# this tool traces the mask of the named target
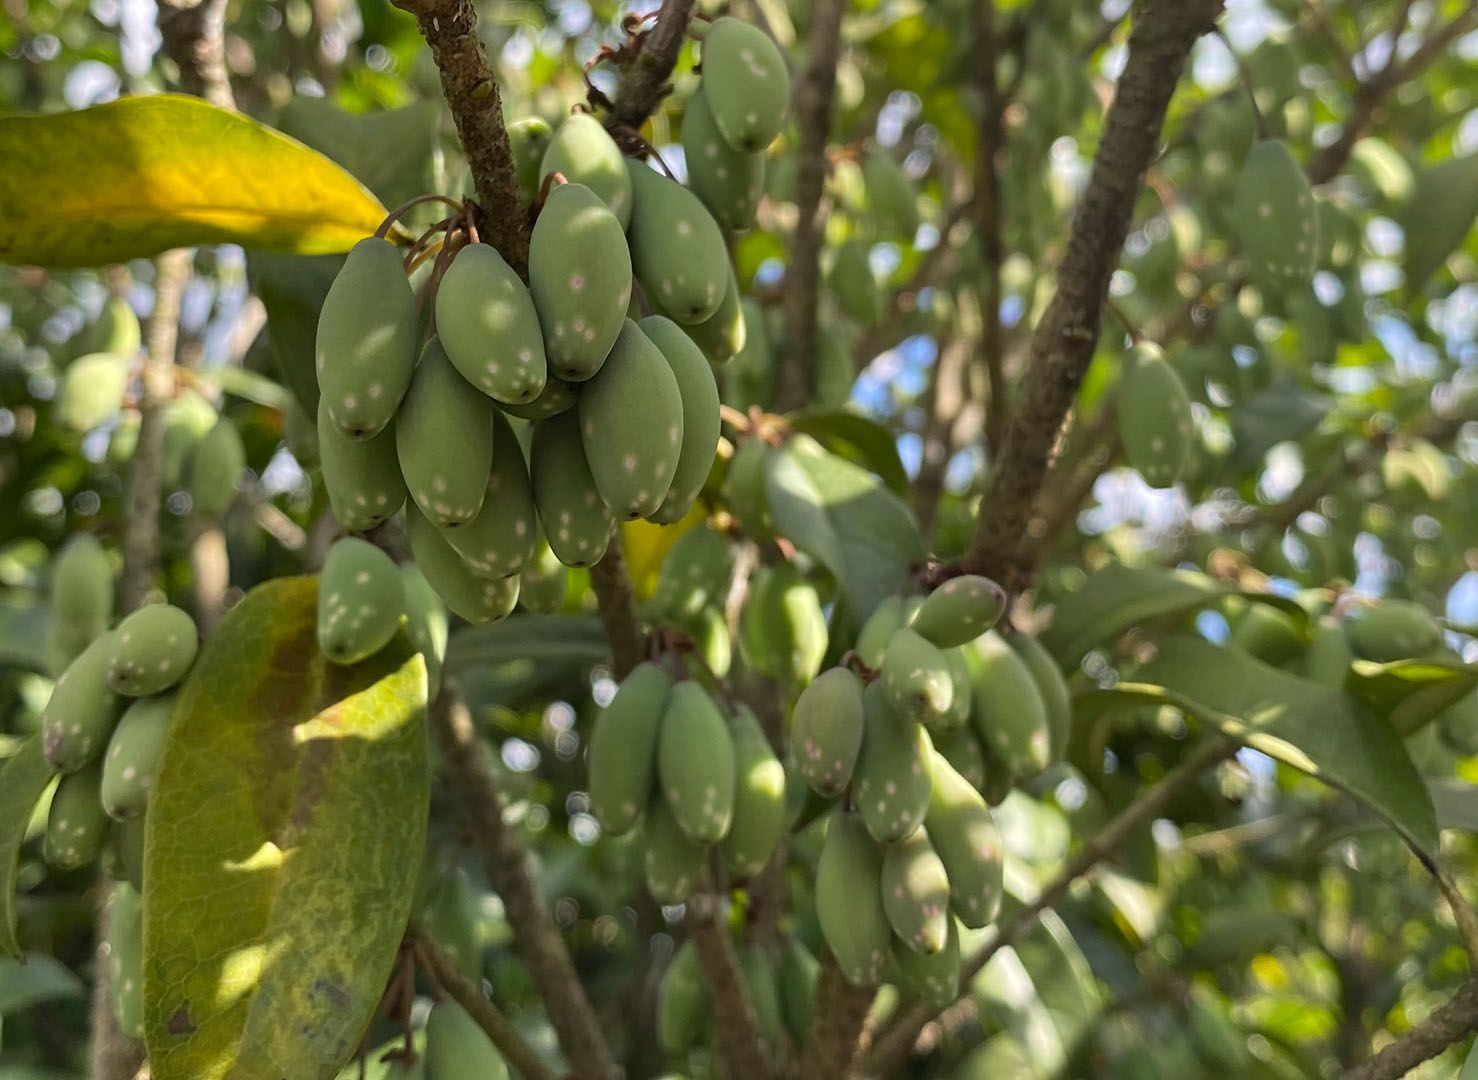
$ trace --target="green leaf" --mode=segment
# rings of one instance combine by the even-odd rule
[[[0,247],[0,261],[54,267],[96,266],[155,254],[173,247],[228,242],[259,249],[310,254],[341,252],[376,230],[386,213],[380,202],[353,177],[323,155],[243,115],[182,95],[125,98],[81,111],[0,118]]]
[[[18,959],[21,954],[17,936],[16,881],[20,850],[37,805],[51,782],[55,770],[46,762],[39,734],[28,739],[0,770],[0,950]]]
[[[898,454],[896,439],[886,427],[864,416],[846,409],[813,409],[792,415],[789,420],[794,430],[814,437],[833,453],[873,471],[897,494],[906,497],[910,489],[910,482]]]
[[[1191,637],[1175,637],[1158,643],[1158,655],[1114,689],[1091,691],[1075,699],[1075,707],[1089,713],[1141,704],[1170,705],[1274,758],[1348,792],[1371,807],[1429,856],[1437,851],[1437,825],[1430,796],[1396,732],[1357,699],[1259,662],[1243,653]]]
[[[1411,735],[1478,686],[1478,666],[1440,660],[1407,659],[1389,663],[1355,660],[1346,679],[1345,690],[1371,705],[1401,735]]]
[[[280,376],[310,418],[316,415],[319,395],[315,365],[315,348],[318,316],[328,291],[344,262],[343,255],[299,256],[253,251],[248,253],[247,264],[254,288],[267,313],[267,336]]]
[[[11,1015],[39,1004],[84,996],[85,986],[76,974],[51,956],[39,953],[33,953],[20,960],[0,956],[0,1016]]]
[[[1333,404],[1328,397],[1288,387],[1282,387],[1258,393],[1233,405],[1228,413],[1235,446],[1228,466],[1235,474],[1258,465],[1270,449],[1279,443],[1298,439],[1319,424],[1331,411]]]
[[[152,1071],[157,1080],[238,1080],[266,1076],[329,1076],[352,1055],[383,990],[409,914],[425,839],[429,791],[423,717],[426,689],[425,667],[402,635],[369,661],[346,668],[328,663],[316,647],[316,578],[275,579],[255,589],[230,612],[207,642],[180,693],[147,817],[145,859],[145,1025]]]
[[[1460,830],[1478,835],[1478,785],[1459,778],[1428,778],[1427,785],[1434,806],[1439,828]]]
[[[849,608],[863,618],[905,578],[913,564],[924,557],[924,546],[910,508],[874,474],[826,450],[812,437],[802,434],[766,457],[766,489],[770,510],[778,531],[823,565],[834,576]]]

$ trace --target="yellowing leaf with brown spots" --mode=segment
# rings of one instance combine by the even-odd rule
[[[383,990],[409,915],[425,839],[429,792],[424,724],[426,677],[421,659],[401,634],[375,657],[349,668],[328,664],[315,641],[317,580],[283,578],[258,587],[230,612],[205,645],[178,698],[146,824],[144,960],[146,1041],[154,1080],[246,1080],[333,1077],[354,1052]]]
[[[231,242],[258,249],[306,254],[340,253],[375,231],[387,211],[355,177],[322,154],[250,118],[191,97],[160,95],[125,99],[69,113],[0,117],[0,262],[57,267],[95,266],[155,254],[174,247]]]

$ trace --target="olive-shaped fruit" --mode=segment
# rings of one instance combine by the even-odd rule
[[[132,697],[152,695],[173,686],[183,678],[195,660],[199,645],[198,631],[192,617],[180,608],[165,604],[151,604],[134,611],[119,624],[114,635],[114,650],[108,673],[109,687],[116,693]]]
[[[823,796],[838,795],[851,780],[864,737],[863,692],[861,680],[849,669],[837,667],[823,672],[800,693],[792,712],[789,731],[791,753],[801,774],[814,791]]]
[[[644,872],[648,890],[659,903],[675,904],[685,902],[696,886],[707,859],[709,844],[691,838],[681,827],[665,799],[659,796],[648,807],[645,820],[644,839]]]
[[[541,166],[543,158],[553,138],[554,131],[544,119],[537,117],[526,117],[509,123],[507,127],[510,148],[520,195],[525,203],[531,201],[537,194],[541,181]]]
[[[655,522],[669,524],[680,520],[691,508],[708,477],[713,464],[720,430],[719,393],[711,366],[697,345],[677,324],[662,316],[654,315],[642,319],[637,325],[667,360],[676,381],[682,405],[682,436],[678,460],[668,492],[660,506],[648,516]]]
[[[742,704],[736,707],[736,716],[732,726],[736,779],[732,826],[723,842],[724,859],[731,876],[741,880],[761,873],[778,845],[786,827],[785,769],[775,754],[765,733],[751,710]]]
[[[689,189],[633,158],[628,163],[635,203],[628,232],[633,270],[645,293],[660,305],[663,312],[682,324],[700,323],[717,313],[728,285],[729,259],[722,232],[710,213]]]
[[[911,628],[905,627],[896,631],[885,652],[879,672],[879,681],[892,711],[898,715],[922,723],[930,723],[947,716],[952,705],[953,685],[949,665],[941,651]]]
[[[188,488],[195,514],[204,519],[220,519],[235,501],[242,472],[246,465],[244,446],[237,428],[229,418],[221,417],[190,454],[188,466]]]
[[[107,838],[111,822],[102,805],[99,794],[101,764],[93,763],[60,779],[53,794],[43,838],[42,853],[47,864],[59,870],[75,869],[89,863],[99,855]]]
[[[674,686],[665,705],[658,741],[658,773],[661,790],[679,828],[696,843],[711,844],[722,840],[730,828],[734,807],[736,779],[733,737],[720,709],[702,686],[689,680]]]
[[[1183,383],[1157,346],[1148,342],[1139,342],[1126,353],[1118,390],[1117,423],[1128,461],[1151,487],[1162,488],[1172,486],[1179,480],[1189,459],[1194,430],[1190,401]]]
[[[340,664],[355,664],[379,652],[396,634],[406,605],[403,578],[395,563],[384,551],[367,541],[353,537],[339,539],[330,549],[320,575],[317,611],[317,638],[320,649],[330,661]]]
[[[591,810],[603,831],[615,837],[634,829],[650,799],[656,774],[658,738],[672,685],[671,677],[654,663],[642,663],[631,671],[596,719],[590,737],[587,765]]]
[[[744,347],[748,333],[747,317],[741,302],[741,293],[735,273],[731,264],[727,271],[727,283],[717,310],[708,318],[696,323],[682,324],[685,332],[691,337],[711,363],[718,365],[726,362]],[[667,312],[658,299],[647,294],[653,309],[659,312]]]
[[[109,686],[109,673],[116,646],[116,633],[106,631],[84,649],[69,665],[57,681],[43,714],[41,732],[44,753],[49,763],[60,772],[70,773],[95,760],[102,754],[124,704]]]
[[[1031,670],[994,630],[975,641],[967,652],[974,674],[972,698],[972,721],[984,745],[1004,762],[1009,773],[1017,777],[1034,777],[1050,764],[1052,740],[1046,706]]]
[[[455,1001],[448,998],[439,1001],[433,1006],[426,1023],[425,1067],[427,1080],[508,1080],[509,1074],[506,1062],[479,1024]]]
[[[492,462],[494,433],[492,403],[461,376],[448,358],[438,339],[429,340],[396,420],[396,450],[407,488],[422,514],[440,526],[455,526],[471,520],[481,507]]]
[[[414,561],[400,565],[407,618],[407,627],[413,646],[422,656],[426,666],[429,692],[434,696],[438,687],[449,634],[449,627],[445,604]]]
[[[407,492],[398,457],[394,423],[369,439],[357,440],[343,434],[326,418],[326,405],[320,400],[318,430],[322,477],[334,516],[347,530],[366,531],[386,522],[405,504]]]
[[[705,96],[701,90],[689,99],[683,118],[681,136],[689,186],[721,226],[730,230],[746,229],[753,224],[757,208],[764,189],[765,161],[763,153],[738,151],[729,145],[718,131]]]
[[[980,575],[962,575],[944,582],[924,599],[909,625],[914,632],[942,650],[965,645],[993,627],[1005,611],[1006,593],[993,581]]]
[[[922,828],[885,848],[881,877],[883,905],[895,933],[909,948],[919,952],[936,953],[945,948],[949,923],[950,884],[944,865],[930,843],[926,830]]]
[[[708,99],[717,127],[729,145],[738,150],[752,152],[765,149],[782,129],[789,106],[789,72],[776,44],[760,29],[734,17],[716,18],[702,38],[702,91]]]
[[[50,606],[53,618],[69,623],[89,640],[107,629],[113,613],[113,571],[111,561],[99,540],[90,533],[78,533],[64,543],[51,568]]]
[[[406,536],[412,555],[426,580],[451,610],[471,623],[484,623],[504,619],[516,606],[519,588],[518,577],[491,579],[479,577],[469,570],[454,549],[449,546],[435,525],[409,503],[406,515]]]
[[[1345,630],[1353,651],[1364,659],[1383,663],[1430,654],[1442,645],[1442,628],[1424,606],[1410,601],[1394,599],[1349,609],[1345,617]]]
[[[476,516],[466,523],[442,530],[446,540],[462,557],[468,568],[480,576],[498,578],[522,572],[536,554],[539,538],[531,484],[522,449],[512,428],[496,409],[493,414],[494,434],[494,453],[482,504]]]
[[[581,442],[578,416],[572,412],[535,423],[530,458],[530,472],[535,504],[549,545],[559,560],[567,566],[591,566],[604,555],[614,528],[614,517],[598,493]]]
[[[100,800],[108,816],[121,820],[143,815],[154,780],[175,701],[173,692],[135,700],[122,715],[113,733],[103,760],[100,782]]]
[[[540,182],[555,173],[562,175],[567,183],[586,186],[606,204],[624,229],[628,225],[632,211],[632,189],[622,152],[600,121],[588,113],[573,113],[554,131],[539,167]]]
[[[961,962],[958,929],[954,919],[950,918],[944,947],[935,953],[918,952],[895,937],[892,949],[892,957],[900,989],[921,999],[935,1009],[944,1009],[958,999],[960,994],[959,982]]]
[[[709,995],[697,950],[692,940],[688,939],[678,947],[663,974],[658,988],[656,1018],[658,1044],[670,1055],[681,1056],[699,1042],[710,1010]]]
[[[1248,154],[1238,178],[1231,216],[1254,283],[1272,295],[1280,295],[1307,288],[1317,268],[1320,250],[1317,209],[1309,180],[1284,142],[1272,138],[1258,143]]]
[[[822,933],[848,983],[861,986],[877,984],[884,976],[893,932],[882,902],[882,854],[857,814],[836,811],[830,817],[817,868],[815,886],[816,915]]]
[[[497,401],[519,404],[534,401],[545,388],[547,370],[542,332],[530,293],[517,274],[490,245],[478,243],[459,251],[437,286],[435,305],[437,335],[449,359],[464,379]]]
[[[892,710],[880,685],[876,681],[863,692],[865,731],[855,774],[854,791],[855,804],[870,834],[880,842],[896,841],[910,835],[923,823],[930,799],[932,746],[925,728]]]
[[[129,882],[121,882],[114,886],[107,917],[107,961],[109,968],[113,1014],[120,1031],[130,1039],[142,1039],[144,1034],[144,1013],[142,989],[143,954],[142,937],[143,900],[138,891]]]
[[[951,905],[965,926],[980,929],[993,921],[999,911],[1003,889],[1003,849],[1000,834],[993,817],[982,796],[942,756],[935,754],[932,764],[932,790],[925,824],[932,846],[945,867],[950,885]]]

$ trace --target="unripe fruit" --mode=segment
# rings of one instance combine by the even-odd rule
[[[764,188],[765,162],[763,154],[737,151],[724,140],[715,123],[705,96],[700,90],[689,99],[683,118],[681,136],[690,187],[720,225],[729,230],[743,230],[751,226]]]
[[[886,847],[881,874],[881,885],[884,908],[895,933],[910,949],[925,953],[936,953],[944,949],[948,935],[950,888],[944,865],[935,852],[924,829],[918,829],[913,834]]]
[[[749,153],[765,149],[782,129],[789,104],[789,74],[778,48],[762,30],[741,20],[725,16],[714,21],[702,38],[702,91],[707,98],[717,129],[732,148]]]
[[[889,154],[875,149],[865,157],[862,166],[868,201],[874,220],[882,231],[908,241],[912,240],[919,226],[918,197],[913,185],[900,166]]]
[[[401,573],[389,555],[370,542],[347,536],[330,547],[320,576],[317,610],[317,638],[320,649],[330,661],[340,664],[355,664],[379,652],[397,633],[405,606],[405,590]]]
[[[563,606],[568,586],[568,571],[545,541],[540,539],[533,560],[524,569],[521,576],[522,583],[520,601],[525,609],[533,613],[550,614],[560,611]]]
[[[770,447],[760,438],[739,438],[725,478],[725,494],[730,509],[751,536],[763,536],[769,529],[769,514],[765,475]]]
[[[711,606],[703,608],[690,631],[696,656],[701,658],[703,667],[719,680],[727,677],[732,665],[732,644],[723,610],[718,607]]]
[[[948,715],[952,703],[953,685],[948,664],[941,651],[909,627],[896,631],[885,652],[879,672],[879,680],[892,712],[920,723],[932,722]]]
[[[614,517],[599,495],[582,447],[577,415],[573,412],[535,423],[531,450],[531,479],[535,504],[549,545],[561,562],[568,566],[591,566],[604,555],[614,526]]]
[[[648,890],[659,903],[675,904],[685,902],[696,886],[707,859],[709,844],[693,840],[681,828],[664,798],[658,796],[647,808],[644,831],[644,871]]]
[[[468,875],[457,867],[442,882],[422,915],[422,924],[466,977],[473,980],[481,980],[483,973],[482,947],[478,925],[479,916],[478,901]]]
[[[489,579],[478,577],[469,570],[456,552],[446,542],[435,525],[426,518],[412,504],[407,506],[406,521],[407,540],[413,557],[426,580],[451,610],[471,623],[484,623],[504,619],[516,605],[519,588],[519,578]]]
[[[551,190],[531,233],[529,261],[529,284],[544,336],[547,362],[552,373],[568,381],[582,381],[593,376],[604,362],[623,325],[632,285],[631,257],[621,223],[593,191],[579,184],[564,184]]]
[[[662,976],[658,989],[656,1015],[657,1038],[660,1045],[669,1055],[682,1056],[699,1041],[710,1009],[707,987],[702,971],[701,961],[690,938],[678,947]]]
[[[515,174],[522,201],[529,202],[536,196],[541,182],[541,164],[554,135],[554,131],[546,121],[538,117],[528,117],[511,122],[507,127],[510,149],[514,162]]]
[[[554,132],[539,168],[540,182],[554,173],[559,172],[569,184],[584,185],[606,204],[624,229],[628,226],[632,213],[632,188],[625,161],[620,149],[599,120],[589,113],[573,113]]]
[[[1230,637],[1231,645],[1268,664],[1276,666],[1284,664],[1302,652],[1307,643],[1307,638],[1289,615],[1266,604],[1251,602],[1233,626]]]
[[[815,1007],[820,974],[820,963],[795,936],[791,936],[781,958],[779,973],[779,987],[782,1013],[788,1032],[799,1048],[804,1046],[808,1036]]]
[[[88,533],[78,533],[66,542],[52,565],[50,603],[53,618],[67,623],[90,638],[106,630],[113,613],[113,569],[105,550],[96,537]]]
[[[1167,362],[1158,347],[1148,342],[1139,342],[1126,353],[1118,391],[1118,427],[1128,460],[1150,486],[1160,488],[1172,486],[1180,479],[1189,457],[1194,429],[1189,397],[1179,377]]]
[[[790,687],[802,686],[815,678],[826,652],[828,638],[826,620],[816,588],[791,563],[782,563],[751,578],[750,592],[741,616],[741,648],[749,667]]]
[[[532,490],[523,453],[513,429],[498,411],[493,410],[494,444],[491,469],[486,478],[485,495],[477,515],[466,523],[442,530],[444,538],[459,553],[470,570],[482,577],[499,578],[520,573],[535,556],[539,539]]]
[[[921,999],[936,1010],[946,1008],[959,997],[960,956],[959,933],[954,919],[949,918],[944,948],[933,954],[918,952],[896,938],[893,943],[892,954],[900,989]]]
[[[1456,753],[1467,756],[1478,754],[1478,691],[1470,691],[1439,715],[1437,722],[1440,735],[1444,743]]]
[[[988,771],[982,746],[972,727],[966,727],[930,734],[934,749],[963,777],[978,790],[983,790],[988,781]]]
[[[1345,631],[1336,620],[1321,620],[1314,630],[1307,650],[1303,658],[1303,670],[1306,677],[1330,689],[1342,691],[1354,656]]]
[[[682,433],[678,459],[667,494],[658,508],[648,516],[652,521],[666,525],[680,520],[691,508],[706,481],[712,466],[720,433],[719,394],[711,366],[695,343],[677,324],[661,315],[644,317],[637,325],[665,358],[676,381],[682,408]]]
[[[449,359],[463,378],[497,401],[519,404],[534,401],[545,388],[547,371],[542,333],[532,299],[524,283],[493,247],[479,242],[459,251],[437,286],[435,305],[437,335]]]
[[[865,621],[858,633],[854,649],[862,663],[873,669],[880,667],[886,650],[896,632],[908,624],[916,612],[920,602],[917,598],[890,596],[883,599]]]
[[[144,1034],[144,1014],[142,993],[143,969],[142,925],[143,901],[138,891],[126,881],[114,886],[108,914],[107,949],[113,1014],[120,1031],[130,1039],[142,1039]]]
[[[217,519],[223,516],[235,500],[241,475],[246,466],[245,453],[239,432],[229,418],[221,417],[190,454],[188,487],[194,511],[200,518]]]
[[[977,575],[963,575],[944,582],[924,599],[909,625],[914,632],[940,649],[948,649],[965,645],[993,627],[1005,610],[1006,595],[999,585],[987,578]]]
[[[656,770],[658,738],[672,685],[671,676],[653,663],[642,663],[632,670],[622,682],[615,695],[596,718],[590,737],[587,766],[591,810],[604,832],[619,837],[634,828],[650,799]]]
[[[1378,603],[1352,609],[1345,617],[1345,630],[1354,652],[1365,659],[1383,663],[1430,654],[1442,645],[1442,629],[1426,609],[1417,603],[1403,600],[1385,600]]]
[[[601,371],[583,389],[576,409],[586,461],[600,496],[618,519],[630,519],[654,513],[666,497],[680,458],[683,436],[683,399],[674,372],[661,351],[634,322],[627,319]]]
[[[508,1068],[502,1056],[475,1020],[454,1000],[444,999],[434,1005],[427,1020],[425,1062],[427,1080],[508,1080]]]
[[[951,906],[965,926],[980,929],[993,921],[999,911],[1003,889],[1003,852],[1000,834],[993,817],[982,796],[937,753],[932,762],[933,785],[925,825],[934,849],[945,867],[950,884]]]
[[[736,784],[734,740],[722,713],[707,692],[698,683],[690,681],[674,685],[664,710],[658,742],[658,767],[661,791],[680,830],[696,843],[711,844],[723,839],[732,824]]]
[[[173,686],[183,678],[193,663],[198,650],[198,633],[193,619],[181,609],[167,604],[151,604],[136,610],[121,622],[113,636],[114,650],[109,664],[108,687],[116,693],[134,697],[152,695]]]
[[[642,162],[631,158],[627,163],[634,199],[628,234],[633,270],[645,293],[656,300],[664,312],[683,324],[699,323],[716,314],[728,285],[729,259],[722,232],[705,207],[691,191]]]
[[[720,366],[744,348],[749,330],[746,313],[741,303],[741,292],[731,263],[727,269],[726,285],[718,307],[711,316],[699,322],[683,325],[684,331],[691,337],[711,363]],[[654,309],[662,313],[665,309],[658,299],[648,295]]]
[[[108,858],[110,875],[123,882],[127,883],[141,894],[143,889],[143,856],[145,819],[142,815],[129,819],[115,822],[111,830],[110,842],[105,853]]]
[[[63,776],[58,783],[52,798],[43,840],[43,858],[48,865],[60,870],[74,869],[89,863],[98,856],[108,835],[110,820],[103,808],[99,795],[101,764],[94,763],[76,772]]]
[[[1049,728],[1049,759],[1055,762],[1063,759],[1071,734],[1073,720],[1071,694],[1066,680],[1056,661],[1036,637],[1024,633],[1014,633],[1006,640],[1031,671],[1045,707]]]
[[[957,730],[969,724],[973,690],[968,660],[962,647],[941,650],[948,668],[952,690],[950,706],[947,712],[930,720],[931,733],[939,733]]]
[[[930,802],[932,745],[924,728],[891,710],[881,686],[875,682],[863,692],[865,733],[855,775],[854,800],[870,834],[879,842],[897,841],[909,835],[922,824]]]
[[[137,315],[126,300],[118,296],[112,296],[104,303],[96,320],[83,330],[77,337],[78,355],[85,353],[108,353],[131,360],[139,351],[142,345],[142,328]]]
[[[347,530],[366,531],[386,522],[405,504],[407,492],[398,457],[394,424],[370,439],[356,440],[339,432],[327,418],[325,402],[320,400],[318,425],[322,478],[335,517]]]
[[[865,327],[875,326],[883,316],[883,299],[882,290],[870,262],[871,244],[853,236],[836,248],[829,276],[830,285],[842,311]]]
[[[763,1040],[772,1049],[779,1046],[784,1032],[784,1022],[777,976],[764,949],[752,942],[740,950],[740,968],[751,1005],[755,1013],[757,1029]]]
[[[119,413],[127,391],[131,362],[125,357],[103,353],[80,357],[62,374],[52,412],[57,424],[78,433],[85,433],[105,423]]]
[[[1270,139],[1256,144],[1249,153],[1239,176],[1233,208],[1233,222],[1254,282],[1268,294],[1279,295],[1307,287],[1317,267],[1319,253],[1318,214],[1309,181],[1284,142]]]
[[[880,982],[885,972],[892,935],[891,926],[882,902],[881,879],[883,858],[881,852],[856,814],[837,811],[831,816],[817,867],[815,886],[816,913],[820,929],[846,980],[854,985],[867,986]]]
[[[1031,670],[995,631],[990,631],[975,642],[967,654],[974,672],[974,685],[972,697],[972,720],[983,743],[1004,762],[1010,774],[1019,777],[1035,776],[1051,763],[1051,738],[1046,707]]]
[[[396,420],[396,450],[407,488],[421,512],[439,526],[459,525],[472,519],[481,507],[492,462],[494,433],[492,404],[457,372],[436,337],[427,343]]]
[[[736,779],[732,825],[723,842],[723,854],[731,877],[742,879],[759,874],[771,858],[785,830],[785,770],[773,751],[765,733],[748,707],[739,704],[732,726]]]
[[[164,408],[164,440],[161,479],[162,488],[167,491],[173,490],[184,481],[189,458],[199,443],[219,420],[215,409],[194,390],[186,389],[173,398]]]
[[[122,715],[113,733],[103,760],[99,789],[101,805],[110,817],[121,820],[141,816],[145,810],[175,702],[175,694],[168,693],[140,699],[132,703]]]
[[[429,692],[434,695],[438,687],[448,639],[448,619],[445,606],[420,569],[413,561],[400,566],[407,619],[407,627],[413,646],[422,656],[426,666]]]
[[[550,376],[546,382],[542,392],[533,400],[523,404],[501,403],[501,411],[511,416],[530,421],[539,420],[558,415],[573,408],[577,399],[576,395],[571,385]]]
[[[46,759],[57,770],[66,773],[74,771],[101,756],[123,704],[109,687],[109,671],[116,646],[116,633],[104,632],[76,657],[57,681],[42,718],[42,741]]]
[[[317,327],[315,362],[322,401],[330,420],[342,433],[361,440],[377,434],[392,420],[415,370],[419,327],[414,294],[403,270],[401,253],[387,240],[372,237],[360,241],[352,248],[324,300]]]
[[[838,795],[850,781],[862,746],[864,731],[863,689],[860,679],[850,670],[838,667],[822,673],[801,692],[792,711],[789,732],[791,753],[802,776],[814,791],[824,796]]]
[[[692,626],[702,615],[704,608],[721,604],[726,600],[732,574],[732,562],[728,543],[720,533],[702,524],[681,534],[664,558],[653,599],[653,606],[664,617],[685,628]]]

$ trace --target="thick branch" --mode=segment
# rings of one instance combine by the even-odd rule
[[[614,677],[619,681],[644,659],[646,652],[646,640],[637,611],[632,583],[626,569],[619,530],[612,536],[606,553],[590,570],[591,586],[596,595],[601,620],[611,647]]]
[[[473,720],[451,685],[446,686],[430,710],[431,727],[440,747],[448,780],[471,836],[478,842],[488,880],[502,900],[520,954],[532,976],[563,1049],[577,1075],[598,1080],[614,1075],[611,1057],[593,1010],[535,879],[529,857],[517,833],[504,820],[502,798],[474,730]]]
[[[776,412],[786,412],[800,407],[808,401],[815,348],[820,280],[820,258],[824,229],[822,199],[826,170],[826,151],[832,119],[844,0],[818,0],[812,5],[807,64],[794,89],[794,110],[797,139],[796,203],[798,214],[784,280],[783,321],[786,338],[776,396]]]
[[[1410,1030],[1369,1060],[1346,1073],[1345,1080],[1399,1080],[1422,1063],[1433,1058],[1478,1029],[1478,979],[1473,979],[1464,985],[1451,1000],[1434,1012],[1426,1022]]]
[[[157,22],[163,41],[163,51],[178,65],[180,86],[186,93],[202,97],[219,108],[234,109],[235,105],[224,56],[224,32],[226,17],[226,0],[158,0]]]
[[[1048,469],[1051,451],[1089,365],[1099,334],[1102,306],[1125,239],[1144,174],[1159,147],[1163,119],[1194,40],[1209,29],[1222,8],[1222,0],[1149,0],[1140,7],[1130,39],[1128,58],[1105,122],[1105,128],[1059,270],[1057,291],[1032,338],[1029,363],[1008,426],[987,481],[976,530],[965,560],[968,569],[1019,586],[1016,569],[1033,500]]]
[[[817,994],[817,1010],[808,1033],[798,1075],[806,1080],[842,1080],[852,1075],[852,1067],[860,1049],[860,1040],[875,993],[872,989],[853,986],[843,976],[835,960],[829,954],[824,958]]]
[[[775,1071],[766,1051],[738,958],[724,918],[722,896],[694,896],[690,908],[694,915],[692,938],[707,980],[713,1007],[711,1011],[719,1047],[734,1077],[758,1080],[773,1076]]]
[[[622,71],[618,92],[606,121],[608,127],[638,130],[672,88],[668,81],[680,53],[693,15],[696,0],[664,0],[654,26],[641,38],[642,46],[632,62]]]
[[[985,439],[992,453],[999,448],[1007,417],[1007,389],[1003,366],[1003,343],[1001,317],[1001,277],[1002,245],[1001,198],[997,156],[1003,141],[1004,104],[998,82],[996,9],[995,0],[978,0],[973,5],[976,54],[972,65],[982,110],[977,127],[978,139],[974,207],[984,278],[981,299],[983,326],[978,352],[988,381]]]
[[[482,994],[481,989],[463,974],[453,959],[419,926],[413,924],[410,931],[417,952],[430,968],[437,984],[470,1015],[507,1060],[525,1080],[558,1080],[558,1076],[532,1049],[508,1018]]]

